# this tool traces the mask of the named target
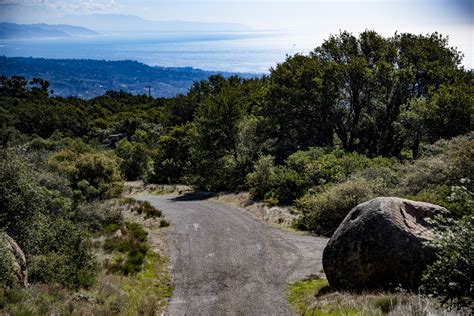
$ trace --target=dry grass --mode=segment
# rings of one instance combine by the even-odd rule
[[[437,302],[433,299],[423,296],[401,291],[397,292],[362,293],[358,294],[352,293],[335,292],[330,289],[328,285],[327,280],[316,277],[312,277],[305,280],[296,282],[288,286],[287,293],[288,301],[299,315],[310,316],[368,315],[412,315],[416,316],[441,315],[468,315],[468,311],[453,311],[445,309]]]

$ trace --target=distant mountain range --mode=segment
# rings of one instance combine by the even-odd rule
[[[89,29],[82,27],[64,24],[52,25],[42,23],[40,24],[27,24],[5,23],[0,23],[0,39],[10,39],[33,38],[58,38],[76,36],[86,36],[97,35],[98,33]]]
[[[76,25],[92,29],[101,32],[188,32],[192,31],[199,32],[233,32],[252,31],[252,29],[242,24],[230,23],[213,23],[186,21],[157,21],[145,20],[140,17],[132,15],[100,14],[95,14],[91,15],[68,15],[58,21],[65,23]]]
[[[135,94],[147,94],[149,85],[153,97],[169,97],[186,93],[194,82],[207,79],[210,75],[221,74],[227,77],[237,73],[213,72],[205,71],[189,67],[179,68],[153,67],[134,61],[111,61],[89,60],[30,58],[0,56],[0,74],[10,77],[15,75],[24,77],[30,80],[35,76],[50,81],[50,89],[54,91],[53,96],[60,96],[64,97],[75,96],[87,99],[102,95],[108,90],[123,91]],[[239,75],[246,78],[255,77],[255,74],[240,74]]]
[[[98,14],[91,15],[68,15],[61,18],[57,18],[53,21],[60,24],[47,24],[43,23],[35,24],[20,24],[9,22],[0,22],[0,39],[23,39],[46,38],[61,38],[75,36],[87,36],[98,35],[97,32],[108,33],[142,33],[165,32],[249,32],[254,30],[244,25],[233,23],[215,23],[184,21],[156,21],[146,20],[140,17],[132,15]]]

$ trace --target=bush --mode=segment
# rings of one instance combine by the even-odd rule
[[[116,160],[102,153],[81,155],[76,162],[76,171],[73,175],[73,181],[86,197],[89,201],[96,198],[105,199],[119,196],[122,192],[123,188],[123,181],[120,175],[117,162]],[[93,193],[88,195],[88,189],[91,188]],[[81,187],[80,183],[85,183],[87,187]]]
[[[274,163],[273,157],[269,156],[263,156],[254,164],[254,172],[247,175],[247,185],[249,186],[251,198],[259,200],[264,199],[271,202],[271,204],[291,204],[294,200],[302,195],[304,189],[303,182],[299,175],[296,171],[287,168],[283,166],[275,166]]]
[[[150,168],[151,162],[149,151],[145,145],[140,143],[134,142],[130,142],[126,140],[120,140],[116,145],[115,152],[118,157],[121,158],[120,167],[122,173],[127,180],[135,180],[143,177],[148,173]]]
[[[153,156],[153,169],[147,179],[148,182],[159,183],[179,183],[189,170],[190,165],[189,158],[190,136],[192,133],[192,124],[186,124],[181,126],[177,126],[170,130],[167,134],[160,137],[158,146],[160,147]]]
[[[284,205],[288,205],[292,204],[294,200],[302,196],[304,189],[304,183],[299,174],[295,171],[282,166],[277,166],[271,180],[272,187],[270,191],[265,194],[265,199],[273,199],[277,204]]]
[[[36,229],[41,233],[34,241],[30,242],[29,262],[29,274],[31,282],[54,283],[58,283],[72,288],[79,287],[88,287],[93,285],[97,269],[97,265],[87,233],[70,221],[59,218],[54,221],[45,228],[46,222],[35,226],[31,229]]]
[[[415,195],[422,191],[432,190],[440,186],[451,186],[458,185],[462,179],[474,179],[474,132],[467,135],[458,137],[448,141],[444,139],[426,147],[421,158],[411,163],[406,164],[402,166],[400,172],[403,176],[400,185],[400,195],[407,194]],[[472,193],[474,183],[470,183],[468,188]]]
[[[147,237],[148,233],[137,223],[128,223],[126,225],[126,234],[120,237],[116,236],[107,238],[104,243],[103,249],[110,252],[118,252],[123,254],[126,256],[117,256],[114,261],[106,266],[109,271],[115,273],[119,273],[125,275],[133,274],[141,271],[147,253],[149,248],[147,241]]]
[[[375,197],[382,193],[376,182],[370,181],[363,179],[353,179],[342,183],[331,186],[320,192],[316,193],[310,192],[297,201],[297,209],[302,212],[297,225],[301,228],[313,231],[324,236],[331,236],[352,208],[359,204]]]
[[[123,189],[123,180],[120,174],[117,160],[101,152],[89,153],[78,153],[68,150],[64,150],[54,153],[49,157],[48,162],[49,166],[55,170],[68,175],[71,181],[73,189],[77,190],[82,196],[88,200],[103,199],[111,198],[120,195]]]
[[[331,151],[329,148],[312,147],[305,150],[301,150],[294,153],[289,156],[286,160],[286,165],[291,169],[296,171],[301,174],[305,172],[306,165],[307,166],[313,162],[319,160],[323,156],[327,154]]]
[[[78,223],[78,225],[87,230],[91,232],[96,232],[101,230],[105,227],[112,225],[123,225],[123,217],[121,213],[120,209],[114,207],[106,203],[102,202],[93,202],[79,205],[75,211],[73,218],[74,222]]]
[[[274,177],[275,170],[274,159],[272,156],[262,156],[255,162],[254,167],[254,171],[248,174],[246,180],[250,191],[250,195],[253,199],[260,200],[264,198],[266,193],[270,191],[272,187],[272,181]]]
[[[388,189],[392,190],[399,184],[400,180],[400,176],[393,166],[392,168],[386,167],[370,167],[357,172],[352,176],[356,178],[361,178],[365,179],[369,181],[375,181],[379,183]]]
[[[0,229],[2,229],[23,247],[28,239],[32,223],[34,223],[39,214],[44,213],[48,210],[48,195],[49,191],[37,183],[37,174],[31,164],[27,163],[24,159],[20,159],[18,153],[8,152],[6,157],[0,161]]]
[[[167,220],[163,219],[161,219],[160,222],[160,227],[169,227],[170,225],[170,224]]]
[[[428,202],[441,205],[449,209],[455,218],[462,218],[463,216],[470,215],[474,202],[473,194],[474,190],[474,183],[470,180],[474,178],[474,133],[448,140],[442,140],[432,145],[426,147],[425,151],[422,157],[412,163],[401,166],[400,171],[400,184],[393,194],[403,196],[411,199]]]
[[[157,209],[153,206],[147,201],[141,201],[135,200],[135,201],[138,205],[135,206],[130,209],[131,212],[135,212],[138,214],[143,214],[145,217],[145,219],[159,217],[163,216],[162,215],[162,211]]]
[[[356,153],[349,153],[339,149],[332,150],[326,149],[312,148],[307,151],[297,152],[292,155],[287,159],[286,163],[288,167],[299,172],[304,179],[308,187],[330,183],[341,182],[347,179],[356,172],[369,168],[389,167],[393,165],[393,160],[380,157],[372,158]]]
[[[435,262],[428,266],[422,277],[422,289],[428,293],[432,294],[441,298],[443,302],[459,306],[466,306],[474,309],[474,264],[474,217],[458,221],[453,221],[438,219],[438,236],[428,244],[436,251],[437,258]]]
[[[4,229],[21,247],[28,259],[28,268],[30,272],[30,281],[35,282],[51,282],[58,283],[72,287],[92,285],[95,274],[95,260],[86,233],[70,220],[69,216],[73,213],[72,202],[54,187],[46,187],[40,183],[48,184],[52,181],[42,181],[47,174],[40,172],[24,158],[19,158],[19,152],[9,151],[6,157],[0,161],[0,221],[0,229]]]

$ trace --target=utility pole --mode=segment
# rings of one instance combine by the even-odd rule
[[[148,94],[151,99],[151,86],[149,85],[145,87],[148,88]]]

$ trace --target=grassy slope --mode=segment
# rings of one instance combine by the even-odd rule
[[[327,280],[316,277],[310,277],[310,278],[290,284],[287,289],[287,299],[294,309],[299,315],[311,316],[368,315],[457,315],[460,314],[443,309],[439,306],[430,298],[405,292],[392,292],[363,293],[357,294],[332,291],[329,286]]]
[[[163,240],[162,232],[163,228],[160,228],[160,218],[143,219],[143,216],[129,211],[131,205],[122,206],[124,218],[129,221],[138,222],[148,233],[148,239],[149,247],[142,270],[136,274],[127,276],[108,273],[105,268],[101,269],[94,286],[87,290],[83,289],[78,291],[69,290],[59,286],[35,284],[26,289],[15,289],[0,293],[0,315],[7,314],[12,315],[41,315],[60,314],[89,315],[134,315],[143,314],[148,315],[159,314],[165,309],[172,294],[173,289],[168,268],[169,261]],[[106,259],[108,256],[101,247],[97,247],[97,257]]]

